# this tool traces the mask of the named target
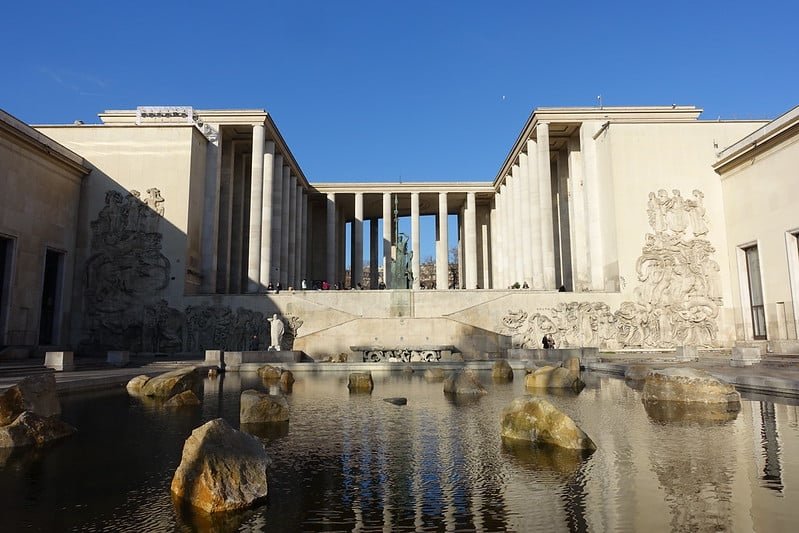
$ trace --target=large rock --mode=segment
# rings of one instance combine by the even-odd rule
[[[172,397],[164,403],[164,407],[169,408],[175,408],[201,405],[201,401],[192,390],[187,390]]]
[[[263,444],[256,438],[231,428],[227,422],[220,418],[208,422],[193,431],[184,444],[181,462],[174,475],[171,485],[171,491],[174,497],[208,513],[212,513],[245,508],[268,495],[267,470],[270,462]]]
[[[55,417],[43,417],[31,412],[25,411],[18,416],[11,424],[0,427],[0,448],[22,447],[35,445],[40,446],[50,442],[64,438],[75,433],[77,429]]]
[[[436,367],[437,368],[429,368],[425,369],[424,373],[424,377],[426,381],[431,382],[442,382],[446,377],[444,370]]]
[[[242,391],[240,401],[240,422],[243,424],[254,424],[280,422],[284,422],[289,420],[289,406],[285,397],[266,394],[252,389]]]
[[[499,381],[513,381],[513,370],[509,363],[506,359],[501,359],[494,362],[492,368],[492,379]]]
[[[272,365],[266,365],[261,367],[257,371],[259,377],[266,381],[276,381],[281,378],[282,370],[279,368]]]
[[[646,379],[646,377],[653,368],[648,365],[637,364],[633,364],[628,366],[625,370],[624,378],[628,381],[642,381]]]
[[[20,414],[26,411],[45,417],[57,416],[61,413],[61,409],[57,394],[55,376],[51,373],[45,373],[26,377],[0,395],[0,426],[8,425],[15,421]]]
[[[565,368],[570,371],[573,375],[580,376],[581,368],[581,362],[579,357],[575,356],[571,356],[561,363],[561,367]]]
[[[676,402],[683,402],[711,404],[728,404],[736,409],[740,409],[740,395],[733,386],[717,379],[706,372],[690,368],[676,367],[651,371],[646,377],[643,392],[643,401]]]
[[[280,386],[282,390],[290,391],[295,383],[295,379],[292,372],[288,370],[283,370],[279,378]]]
[[[501,434],[503,438],[557,446],[569,449],[584,450],[595,450],[597,445],[577,426],[573,420],[546,400],[527,397],[516,398],[502,413]]]
[[[373,390],[374,386],[371,372],[354,372],[349,374],[348,389],[352,392],[370,392]]]
[[[133,378],[127,383],[126,388],[129,394],[137,396],[142,394],[142,389],[146,383],[150,380],[150,377],[146,375],[140,375]]]
[[[576,375],[567,368],[559,367],[545,366],[535,370],[525,378],[525,384],[527,388],[534,389],[568,389],[577,392],[581,391],[585,385],[578,374]]]
[[[463,395],[477,395],[486,394],[487,391],[480,382],[476,374],[469,370],[460,370],[454,372],[444,380],[444,393],[448,394]]]
[[[187,390],[194,390],[199,384],[199,379],[196,373],[196,367],[192,366],[172,371],[152,378],[145,383],[141,389],[144,396],[167,399]]]

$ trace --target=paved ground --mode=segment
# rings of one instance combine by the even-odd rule
[[[675,362],[672,352],[658,353],[601,353],[598,362],[584,361],[585,367],[590,370],[621,375],[630,364],[647,364],[655,367],[684,366],[705,370],[722,380],[730,382],[743,392],[753,392],[799,398],[799,355],[767,356],[761,363],[748,367],[739,368],[730,366],[729,355],[722,352],[701,353],[698,361],[688,362]],[[181,358],[138,359],[134,358],[129,366],[121,368],[112,367],[95,359],[77,359],[75,371],[55,372],[59,392],[74,392],[119,386],[123,386],[133,377],[141,374],[156,375],[187,365],[205,365],[201,359]],[[0,392],[19,381],[25,375],[51,371],[44,368],[41,361],[27,359],[0,363]],[[370,369],[399,369],[403,366],[396,363],[289,363],[281,365],[295,372],[328,370],[333,371],[352,371]],[[471,368],[491,368],[491,361],[466,363]],[[524,361],[510,361],[514,368],[521,369],[530,364]],[[456,368],[464,363],[449,363],[441,366]],[[414,367],[419,369],[430,363],[415,363]]]

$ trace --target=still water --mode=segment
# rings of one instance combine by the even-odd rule
[[[611,376],[583,375],[589,386],[578,395],[547,395],[548,399],[572,417],[595,441],[599,449],[586,458],[568,453],[508,449],[501,443],[499,423],[501,412],[515,397],[526,394],[520,374],[514,383],[492,383],[490,373],[480,374],[490,393],[474,401],[454,402],[444,397],[442,383],[427,383],[420,374],[375,373],[375,391],[370,395],[350,395],[346,387],[347,373],[300,373],[288,399],[292,413],[289,426],[261,436],[274,462],[269,472],[269,497],[255,509],[206,520],[177,512],[168,489],[186,437],[198,425],[220,416],[238,428],[239,391],[249,388],[266,389],[255,374],[233,374],[204,382],[203,407],[171,411],[130,397],[122,390],[62,397],[63,419],[80,429],[78,435],[43,450],[0,456],[0,531],[421,531],[793,531],[799,517],[799,409],[777,398],[748,398],[734,421],[711,424],[654,421],[643,408],[640,392]],[[408,397],[407,406],[396,406],[380,400],[397,396]]]

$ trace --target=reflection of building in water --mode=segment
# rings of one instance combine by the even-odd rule
[[[773,402],[761,401],[760,403],[761,425],[761,444],[764,461],[765,459],[761,478],[767,488],[781,492],[783,491],[779,437],[776,420],[775,407]]]

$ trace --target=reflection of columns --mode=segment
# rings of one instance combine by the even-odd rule
[[[542,270],[545,289],[555,289],[555,276],[552,203],[551,176],[549,145],[549,123],[539,122],[536,126],[538,150],[538,172],[540,196],[539,208],[541,215],[541,230]]]
[[[420,217],[419,192],[411,192],[411,223],[412,257],[413,289],[420,289]]]
[[[274,161],[275,143],[272,141],[266,141],[263,158],[263,188],[262,197],[261,220],[260,263],[260,290],[263,290],[270,280],[271,274],[272,216],[272,210],[274,191]]]
[[[438,232],[436,246],[436,289],[443,290],[449,288],[448,279],[448,215],[447,192],[439,192],[438,197],[439,202],[438,209],[438,224],[437,228]]]
[[[287,288],[289,274],[288,267],[289,233],[291,210],[291,192],[293,188],[291,181],[291,170],[288,165],[284,165],[282,171],[283,185],[282,206],[283,204],[281,235],[280,260],[280,281],[283,288]]]
[[[465,280],[467,289],[473,289],[477,287],[477,270],[478,262],[476,216],[476,198],[474,192],[468,192],[466,196],[465,225],[465,247],[463,252],[465,260]]]
[[[354,219],[351,226],[351,287],[355,288],[358,284],[362,282],[363,268],[363,194],[362,192],[356,192],[354,200]]]
[[[326,277],[328,282],[332,285],[336,280],[336,267],[337,263],[336,258],[336,238],[337,234],[336,227],[336,210],[335,193],[327,193],[326,232]]]
[[[259,292],[261,286],[260,281],[261,247],[262,205],[264,149],[265,128],[264,124],[253,125],[253,135],[251,164],[250,199],[249,241],[247,265],[247,271],[248,281],[246,289],[249,293]]]
[[[271,282],[275,284],[280,281],[280,257],[282,229],[282,223],[283,203],[282,199],[283,193],[283,157],[279,154],[275,154],[273,168],[273,181],[274,187],[272,203],[272,235],[270,251],[271,272],[266,282]]]
[[[602,125],[599,121],[584,122],[580,128],[580,145],[583,158],[583,168],[584,190],[586,209],[585,221],[587,233],[589,263],[590,290],[604,290],[604,265],[603,242],[601,230],[602,226],[600,218],[599,201],[599,183],[596,146],[596,142],[593,137]]]
[[[531,245],[531,260],[532,278],[531,289],[544,289],[543,275],[542,244],[542,217],[540,209],[540,180],[538,174],[538,146],[535,140],[529,139],[527,143],[527,152],[529,195],[527,201],[529,206],[530,216],[529,237]]]
[[[393,222],[391,212],[391,193],[386,191],[383,195],[382,211],[383,221],[383,282],[389,286],[391,262],[391,239]]]
[[[520,192],[519,196],[521,235],[522,260],[523,268],[521,283],[526,282],[530,287],[532,283],[532,249],[530,236],[531,218],[531,210],[529,206],[530,190],[530,181],[528,159],[528,155],[524,153],[519,153],[519,164]]]
[[[205,188],[202,223],[201,274],[201,291],[205,293],[215,293],[217,289],[217,272],[219,229],[220,184],[222,161],[222,151],[223,145],[221,128],[217,128],[218,133],[215,139],[209,140],[206,153],[206,164],[204,184]]]
[[[369,264],[370,268],[369,287],[371,289],[377,289],[378,283],[378,218],[372,218],[369,220],[370,234],[370,259]]]

